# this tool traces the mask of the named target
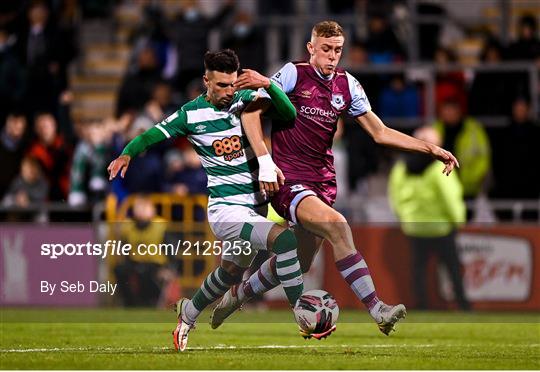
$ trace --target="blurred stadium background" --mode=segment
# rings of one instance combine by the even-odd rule
[[[315,21],[336,19],[348,32],[341,66],[356,76],[366,91],[375,112],[390,126],[411,134],[419,126],[437,122],[447,129],[444,146],[470,159],[471,166],[480,168],[465,181],[468,223],[459,230],[458,241],[465,291],[473,310],[540,311],[540,156],[539,97],[540,41],[539,37],[540,3],[534,0],[404,1],[330,0],[216,1],[133,1],[87,0],[0,1],[0,157],[3,169],[0,175],[1,224],[0,283],[2,306],[165,306],[182,293],[189,296],[216,263],[215,257],[137,257],[126,261],[85,256],[64,257],[55,261],[39,255],[38,248],[44,242],[68,243],[117,239],[154,242],[212,238],[205,221],[206,177],[187,141],[180,139],[155,147],[133,162],[126,177],[109,183],[106,167],[128,141],[202,92],[203,52],[228,47],[238,52],[242,65],[270,75],[287,61],[305,59],[305,44]],[[390,303],[402,302],[412,309],[421,305],[413,280],[412,252],[388,201],[387,187],[389,171],[400,153],[376,146],[359,127],[345,119],[336,135],[334,147],[339,188],[337,207],[351,223],[357,244],[369,263],[380,296]],[[322,252],[307,279],[307,288],[323,288],[333,293],[342,308],[360,308],[336,270],[330,256]],[[39,280],[111,280],[123,282],[122,295],[79,294],[51,296],[39,293]],[[428,289],[423,307],[442,310],[456,308],[448,278],[433,257],[426,263]],[[285,306],[279,292],[272,292],[256,306]],[[463,131],[465,121],[474,121],[475,131]]]

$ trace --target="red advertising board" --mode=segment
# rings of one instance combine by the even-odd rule
[[[475,310],[525,310],[540,311],[540,227],[530,226],[494,226],[492,227],[466,227],[458,235],[458,248],[460,252],[466,293]],[[411,253],[407,239],[397,227],[377,226],[359,226],[353,228],[354,239],[358,249],[366,259],[380,298],[389,303],[402,303],[413,308],[416,302],[413,291]],[[456,308],[451,298],[448,280],[438,267],[436,257],[432,257],[428,264],[428,303],[431,308],[438,309]],[[334,295],[341,307],[357,307],[362,306],[350,290],[335,267],[332,254],[326,254],[324,262],[324,288]],[[326,253],[330,252],[327,245]]]

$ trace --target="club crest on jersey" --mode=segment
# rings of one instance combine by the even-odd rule
[[[338,110],[342,108],[345,104],[345,102],[342,94],[332,94],[332,99],[331,103],[334,108]]]

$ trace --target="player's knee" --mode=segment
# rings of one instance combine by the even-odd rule
[[[337,212],[326,215],[324,221],[322,228],[324,229],[326,236],[325,236],[329,241],[333,242],[342,238],[347,235],[347,234],[350,229],[346,220],[345,217],[338,212]]]
[[[324,221],[330,224],[334,224],[339,228],[343,228],[342,224],[347,225],[347,221],[344,216],[340,213],[336,211],[333,211],[333,213],[329,213],[326,217]]]
[[[272,251],[276,254],[280,254],[296,249],[298,244],[295,234],[289,229],[284,229],[275,239],[272,245]]]

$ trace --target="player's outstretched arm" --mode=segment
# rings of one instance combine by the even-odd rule
[[[354,118],[370,135],[376,143],[386,146],[408,151],[420,152],[428,154],[445,164],[444,174],[449,175],[455,167],[459,167],[458,161],[452,153],[433,144],[417,139],[395,130],[386,126],[375,113],[369,111],[363,115]]]
[[[131,159],[141,153],[154,144],[162,141],[167,138],[163,132],[156,127],[152,127],[145,132],[136,137],[131,141],[128,144],[124,149],[121,155],[110,163],[107,169],[109,173],[109,180],[113,179],[117,176],[118,172],[123,179],[129,166],[129,163]]]
[[[279,185],[283,185],[285,179],[280,169],[274,164],[265,142],[262,127],[261,116],[271,104],[269,100],[263,99],[257,99],[248,105],[241,115],[241,120],[244,131],[258,160],[259,166],[259,181],[260,189],[272,193],[279,190]]]

